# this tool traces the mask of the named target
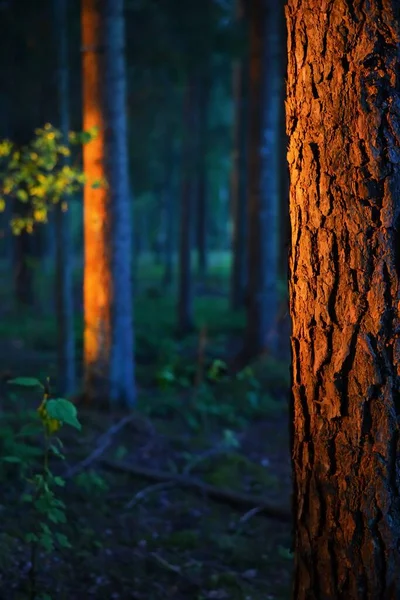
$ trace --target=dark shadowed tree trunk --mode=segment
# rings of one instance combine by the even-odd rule
[[[15,304],[21,309],[35,306],[34,279],[34,272],[33,267],[35,259],[34,257],[35,233],[29,233],[24,229],[20,234],[14,236],[14,250],[13,254],[14,270],[14,282]],[[32,133],[28,127],[16,126],[13,132],[13,142],[19,146],[23,146],[29,143],[31,138]],[[29,210],[29,204],[19,201],[15,196],[12,200],[12,217],[26,216]]]
[[[198,142],[197,181],[196,208],[196,221],[197,263],[197,270],[200,281],[205,279],[207,268],[207,206],[208,188],[207,165],[207,151],[208,117],[210,86],[209,76],[204,75],[199,78],[198,92],[198,119],[197,124],[199,137]]]
[[[13,258],[14,240],[10,224],[12,217],[12,202],[6,201],[4,211],[0,215],[1,228],[0,229],[2,253],[2,257],[5,262],[4,267],[6,267],[8,272],[11,273],[13,266]],[[11,117],[10,110],[10,98],[8,94],[4,93],[0,95],[0,139],[11,139],[11,133],[10,129],[11,125],[10,121]],[[0,72],[6,73],[4,65],[0,62]]]
[[[155,265],[160,266],[163,264],[163,249],[165,244],[166,228],[166,222],[164,188],[163,182],[161,182],[154,186],[153,193],[156,200],[156,206],[153,208],[152,217],[153,226],[155,229],[153,236],[152,248]]]
[[[233,228],[232,233],[232,262],[230,296],[231,307],[235,310],[240,308],[244,305],[247,277],[247,261],[246,226],[247,222],[246,199],[247,175],[247,148],[248,114],[249,70],[249,60],[247,51],[246,55],[236,62],[233,67],[233,88],[234,110],[233,145],[231,183],[231,208]],[[243,23],[244,19],[244,0],[237,0],[236,18]]]
[[[15,301],[16,305],[21,309],[25,307],[32,307],[34,304],[34,289],[33,280],[32,257],[32,238],[30,234],[25,231],[15,237],[14,250],[13,256],[14,260],[14,279]],[[14,214],[24,215],[24,206],[14,200],[14,204],[15,210]]]
[[[278,338],[277,331],[278,297],[277,290],[279,243],[279,145],[281,138],[279,124],[281,107],[281,61],[279,55],[283,48],[279,38],[281,32],[279,10],[283,10],[283,4],[274,0],[254,0],[249,7],[250,23],[250,70],[249,125],[249,169],[247,201],[248,205],[248,278],[247,326],[245,346],[245,354],[256,355],[267,349],[272,351],[276,350]]]
[[[85,130],[98,126],[98,136],[83,147],[84,168],[88,178],[84,191],[84,232],[85,242],[84,277],[84,319],[85,323],[84,342],[85,392],[89,398],[103,398],[111,403],[132,406],[135,401],[133,331],[131,264],[131,218],[128,174],[125,87],[124,27],[123,0],[82,0],[83,104],[83,125]],[[94,188],[92,184],[97,180],[103,180],[102,186]]]
[[[195,123],[195,86],[193,81],[188,81],[185,93],[183,112],[184,125],[183,130],[184,139],[182,152],[181,197],[180,230],[179,263],[179,285],[178,308],[178,330],[181,334],[186,333],[193,328],[193,276],[191,264],[191,254],[193,242],[194,226],[194,158],[193,135]]]
[[[388,1],[338,0],[331,2],[308,0],[289,0],[286,11],[288,36],[287,130],[289,137],[291,247],[290,264],[290,308],[292,324],[293,383],[293,443],[295,550],[294,599],[299,600],[395,600],[400,598],[400,473],[399,469],[400,359],[399,281],[400,255],[400,98],[398,89],[400,36],[398,3]]]
[[[163,286],[170,287],[173,281],[173,270],[175,246],[175,207],[176,203],[175,198],[175,188],[176,162],[177,158],[172,137],[170,137],[171,131],[166,138],[165,172],[164,175],[164,187],[163,191],[164,199],[165,223],[164,265]]]
[[[55,292],[58,330],[58,374],[59,388],[62,393],[68,395],[75,391],[76,385],[76,374],[74,328],[73,278],[72,273],[73,250],[71,240],[70,212],[66,209],[66,204],[60,203],[55,206],[54,222],[56,234],[56,288]],[[54,27],[57,37],[57,78],[58,100],[58,123],[64,139],[64,143],[68,145],[69,119],[69,86],[67,1],[68,0],[54,0]]]

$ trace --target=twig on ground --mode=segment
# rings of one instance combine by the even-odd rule
[[[251,519],[254,516],[262,512],[263,508],[262,506],[257,506],[248,511],[239,519],[239,523],[244,523]]]
[[[152,485],[145,488],[139,491],[124,507],[128,509],[131,508],[144,498],[154,492],[171,488],[172,487],[176,487],[176,483],[172,481],[168,482],[163,482]]]
[[[112,440],[113,436],[117,433],[130,422],[136,418],[136,415],[131,414],[124,417],[119,421],[113,425],[103,434],[98,439],[95,450],[87,456],[84,460],[69,468],[63,475],[63,479],[69,479],[88,467],[95,461],[101,457],[101,456],[109,446]]]
[[[160,565],[168,570],[180,575],[182,575],[182,572],[180,567],[171,564],[158,554],[158,553],[154,552],[150,552],[149,555]]]

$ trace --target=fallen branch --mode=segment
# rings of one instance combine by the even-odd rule
[[[95,450],[91,453],[82,461],[66,470],[62,476],[65,479],[69,479],[88,467],[102,455],[111,443],[113,436],[129,423],[137,417],[132,414],[126,416],[112,426],[103,434],[99,438]]]
[[[150,494],[156,491],[168,489],[177,485],[172,481],[167,481],[165,482],[160,482],[147,487],[141,490],[127,503],[126,502],[125,508],[129,509],[136,505],[140,501]]]
[[[105,467],[112,470],[127,473],[153,481],[168,482],[172,482],[181,487],[196,489],[204,495],[216,500],[229,504],[234,508],[241,509],[245,508],[250,509],[257,506],[257,512],[271,518],[284,522],[290,522],[292,518],[289,509],[271,505],[265,502],[262,498],[246,494],[239,493],[211,485],[194,478],[183,475],[165,472],[131,465],[118,461],[114,461],[102,458],[100,462]]]

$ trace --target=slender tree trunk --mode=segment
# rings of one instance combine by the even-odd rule
[[[124,30],[123,0],[82,0],[83,71],[83,124],[85,131],[98,126],[98,136],[83,147],[84,168],[88,178],[84,191],[84,226],[85,248],[84,285],[84,309],[85,329],[84,338],[85,390],[88,397],[104,397],[106,401],[132,407],[135,401],[133,331],[131,264],[131,217],[129,203],[125,85]],[[92,182],[100,179],[103,183],[101,187],[93,188]]]
[[[197,181],[197,187],[196,220],[198,273],[200,280],[204,280],[207,270],[207,198],[208,194],[207,163],[207,145],[208,123],[208,115],[210,84],[209,77],[205,76],[200,78],[198,89],[198,131],[199,135],[198,146]]]
[[[55,292],[58,333],[57,349],[58,353],[58,382],[60,391],[68,396],[76,390],[76,364],[74,330],[73,272],[73,252],[71,236],[71,230],[70,213],[67,209],[67,204],[63,202],[55,205],[54,223],[56,242],[55,252],[56,256],[56,287]],[[58,124],[63,136],[64,144],[68,144],[69,122],[69,82],[67,0],[54,0],[54,27],[57,37],[57,78],[58,100]]]
[[[3,246],[2,256],[5,261],[7,270],[12,274],[13,264],[14,240],[10,224],[12,217],[12,202],[8,199],[6,200],[4,212],[0,216],[1,222],[1,226],[2,248]],[[10,111],[10,97],[2,93],[0,96],[0,139],[10,139],[11,135],[10,126],[10,120],[11,116]],[[6,69],[1,65],[0,70],[6,75]]]
[[[257,355],[265,350],[276,351],[278,340],[277,329],[278,297],[277,293],[279,233],[278,221],[279,207],[279,143],[281,138],[279,129],[280,99],[281,76],[279,54],[281,47],[279,36],[280,28],[279,9],[284,7],[274,0],[254,0],[250,7],[250,102],[248,208],[248,271],[249,275],[245,353],[249,355]]]
[[[34,233],[29,233],[24,229],[20,234],[15,236],[13,257],[14,263],[14,279],[15,305],[21,309],[34,307],[35,303],[33,262],[34,264]],[[30,131],[28,128],[16,127],[13,133],[13,141],[19,146],[23,146],[30,141]],[[13,216],[25,216],[29,208],[27,204],[13,197],[12,202],[12,212]]]
[[[293,392],[293,432],[292,451],[294,476],[295,560],[293,599],[300,600],[397,600],[400,596],[400,473],[399,468],[400,366],[399,273],[400,101],[398,78],[400,38],[399,7],[391,2],[352,0],[319,3],[314,0],[289,0],[286,11],[288,36],[287,130],[289,137],[291,247],[290,262],[290,311],[292,320]]]
[[[45,271],[48,275],[52,274],[56,260],[57,248],[57,233],[55,221],[55,217],[54,213],[50,211],[47,218],[48,218],[47,222],[43,231],[42,245],[42,261],[43,267]]]
[[[174,208],[175,204],[174,193],[175,155],[173,147],[173,142],[170,136],[168,136],[166,147],[165,165],[164,188],[163,192],[164,198],[165,222],[165,235],[164,258],[164,266],[163,285],[167,288],[171,286],[173,279],[173,261],[175,246],[174,242],[175,220]]]
[[[16,306],[22,309],[25,307],[32,307],[34,304],[34,289],[32,263],[32,235],[23,230],[19,235],[15,236],[14,251],[14,285]],[[25,206],[14,199],[13,204],[15,208],[15,214],[23,215]]]
[[[165,242],[165,228],[166,224],[165,219],[165,209],[163,189],[163,185],[156,185],[154,188],[154,195],[156,199],[156,205],[154,208],[153,219],[153,223],[156,223],[152,246],[154,262],[155,266],[161,266],[163,263],[163,250]]]
[[[12,272],[13,259],[14,249],[14,237],[12,231],[10,227],[10,223],[12,218],[12,203],[8,199],[5,205],[5,209],[1,219],[2,223],[1,232],[3,244],[3,256],[7,266],[7,271]]]
[[[248,98],[249,86],[248,55],[237,61],[233,68],[233,95],[235,107],[231,183],[231,207],[233,228],[232,235],[232,263],[230,296],[231,308],[236,310],[244,306],[247,276],[247,251],[246,236],[247,224],[246,201],[247,173],[247,142],[248,120]],[[243,0],[237,0],[237,19],[242,22],[244,18],[243,9]]]
[[[195,112],[194,103],[195,87],[192,81],[188,81],[184,106],[184,136],[182,182],[181,197],[180,232],[179,263],[179,286],[178,309],[178,331],[182,334],[186,333],[194,327],[193,312],[193,277],[191,265],[191,256],[194,228],[193,230],[194,192],[193,180],[194,172],[193,166],[194,158],[194,152],[193,143],[191,138],[195,123]]]
[[[163,285],[168,288],[172,285],[173,279],[173,266],[174,242],[173,238],[174,234],[174,217],[173,196],[171,186],[164,191],[165,196],[164,203],[165,201],[166,221],[166,234],[164,252],[164,266]]]

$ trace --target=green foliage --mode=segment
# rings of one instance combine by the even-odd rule
[[[19,378],[15,378],[8,381],[8,384],[11,384],[23,387],[32,388],[36,388],[38,387],[43,389],[44,387],[40,381],[38,379],[30,377],[17,377]]]
[[[227,375],[227,364],[219,359],[213,360],[206,372],[203,380],[191,395],[190,401],[183,403],[177,395],[177,390],[189,390],[193,384],[197,367],[191,362],[186,362],[176,354],[168,364],[160,368],[157,374],[157,383],[161,390],[170,394],[164,394],[162,403],[148,408],[152,414],[164,415],[171,411],[181,413],[190,428],[196,431],[208,426],[211,419],[228,426],[236,426],[243,427],[248,421],[273,415],[282,411],[283,406],[263,390],[260,382],[255,376],[253,371],[249,366],[233,376]]]
[[[82,428],[77,418],[77,412],[75,406],[70,402],[62,398],[58,398],[56,399],[52,399],[47,401],[46,406],[46,410],[48,415],[50,419],[58,420],[59,422],[64,423],[79,430]]]
[[[19,213],[12,216],[10,224],[14,234],[18,235],[25,230],[32,233],[35,223],[47,223],[48,213],[52,206],[62,201],[62,209],[66,211],[68,207],[65,199],[80,190],[86,179],[81,169],[77,165],[73,166],[66,161],[71,155],[71,149],[64,143],[62,133],[50,124],[46,124],[43,128],[36,129],[34,138],[25,146],[19,147],[9,140],[0,141],[0,212],[5,211],[6,203],[10,198],[16,198],[18,202]],[[70,132],[70,144],[80,144],[90,142],[98,132],[94,129],[90,131],[81,133]]]
[[[49,384],[43,385],[38,379],[26,377],[19,377],[8,382],[22,388],[42,389],[44,398],[37,410],[27,414],[30,420],[16,434],[10,426],[1,425],[3,435],[1,439],[2,449],[0,463],[5,463],[19,470],[25,485],[20,500],[28,509],[32,516],[32,529],[23,536],[24,543],[30,546],[31,566],[29,577],[30,583],[30,598],[45,597],[36,590],[38,558],[40,552],[52,553],[57,548],[70,548],[71,544],[62,529],[67,521],[65,503],[57,496],[57,491],[65,485],[65,480],[52,472],[50,462],[52,455],[60,460],[65,460],[62,452],[63,444],[54,434],[65,424],[77,429],[81,428],[74,404],[64,399],[50,399]],[[40,455],[43,459],[42,468],[37,470],[37,460]],[[37,436],[41,430],[42,442]],[[17,442],[22,438],[30,441]]]

